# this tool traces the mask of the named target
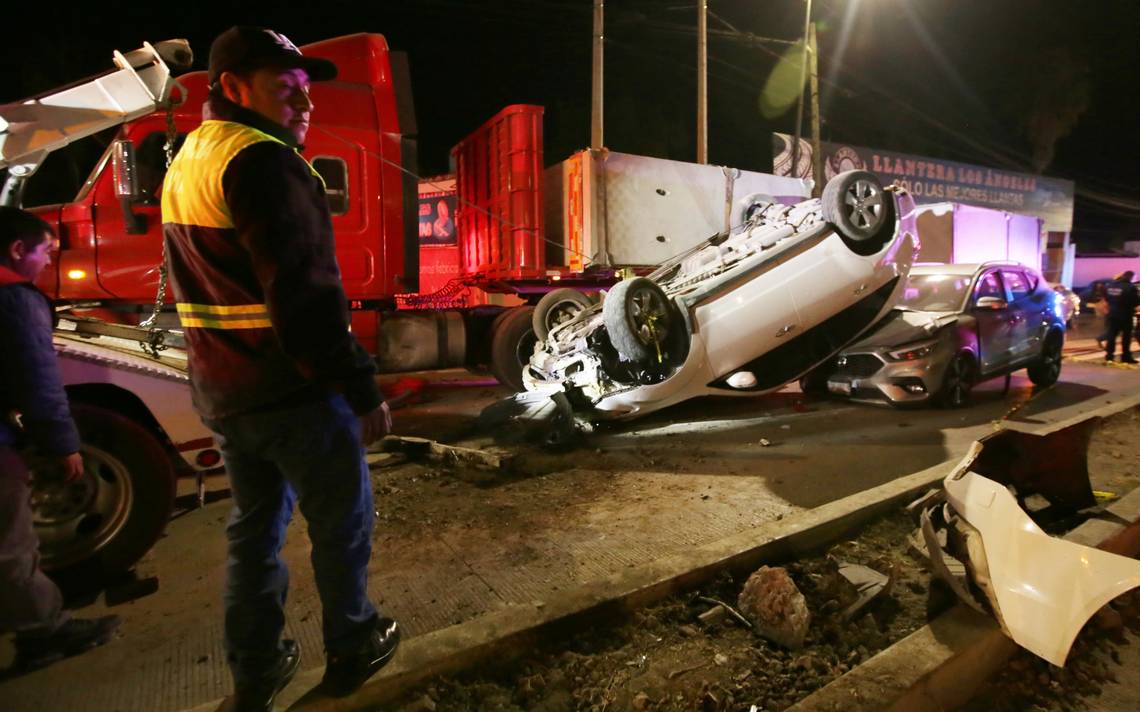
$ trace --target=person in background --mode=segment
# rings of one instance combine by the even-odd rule
[[[117,615],[91,619],[74,618],[64,609],[61,591],[39,568],[39,543],[33,525],[29,469],[17,449],[26,444],[50,461],[68,482],[85,477],[77,429],[73,422],[52,342],[53,316],[49,299],[33,285],[40,274],[49,264],[54,235],[50,226],[39,217],[14,207],[0,207],[0,632],[16,632],[16,668],[24,670],[37,668],[107,643],[121,623]]]
[[[1132,282],[1135,272],[1128,270],[1116,276],[1105,288],[1105,300],[1109,307],[1106,319],[1107,330],[1106,334],[1105,361],[1114,361],[1117,336],[1121,336],[1121,362],[1128,364],[1138,363],[1131,353],[1131,345],[1134,315],[1140,299],[1136,287]]]
[[[1109,309],[1109,305],[1105,296],[1105,282],[1098,281],[1094,284],[1088,301],[1092,306],[1095,315],[1100,321],[1101,330],[1096,337],[1097,344],[1100,349],[1105,350],[1107,346],[1107,336],[1109,328],[1107,320]]]

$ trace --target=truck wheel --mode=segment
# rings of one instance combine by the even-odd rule
[[[34,525],[40,541],[41,564],[45,570],[58,571],[81,565],[86,569],[93,564],[103,573],[117,573],[128,569],[149,550],[161,534],[171,514],[175,491],[175,472],[165,447],[151,431],[119,413],[95,406],[77,403],[71,407],[80,435],[85,475],[76,483],[67,483],[50,472],[37,473],[32,496]]]
[[[825,187],[821,199],[823,218],[836,228],[847,244],[860,253],[877,251],[894,232],[894,201],[883,189],[881,182],[874,174],[867,171],[854,170],[841,173],[830,180]]]
[[[1046,338],[1041,355],[1038,361],[1027,367],[1027,374],[1031,382],[1036,386],[1043,387],[1051,386],[1058,380],[1062,365],[1063,337],[1058,333],[1054,332],[1049,334]]]
[[[623,361],[644,362],[657,357],[669,336],[673,321],[669,300],[659,285],[645,277],[637,277],[617,283],[608,293],[603,304],[603,320],[611,342]]]
[[[588,296],[573,288],[559,288],[548,293],[537,303],[532,316],[532,327],[538,340],[545,340],[554,327],[572,320],[585,309],[591,305],[591,301]]]
[[[521,306],[510,309],[498,318],[492,328],[491,371],[501,383],[516,392],[524,390],[522,371],[529,364],[537,339],[532,326],[532,314],[535,307]]]

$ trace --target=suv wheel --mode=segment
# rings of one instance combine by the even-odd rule
[[[944,376],[942,386],[939,393],[939,400],[944,407],[951,408],[958,408],[968,404],[974,377],[974,368],[972,359],[967,354],[958,354],[950,363]]]
[[[1054,332],[1047,337],[1038,361],[1028,366],[1027,371],[1028,377],[1034,385],[1041,387],[1052,386],[1058,379],[1060,374],[1062,361],[1063,337]]]

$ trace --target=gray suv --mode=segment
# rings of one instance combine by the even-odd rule
[[[1019,263],[991,262],[982,264],[920,265],[913,267],[898,304],[869,334],[842,351],[829,369],[815,376],[815,388],[858,400],[883,401],[896,405],[925,403],[933,400],[951,408],[967,403],[971,387],[978,382],[1026,367],[1031,381],[1040,387],[1054,384],[1060,375],[1065,326],[1057,294],[1036,270]]]

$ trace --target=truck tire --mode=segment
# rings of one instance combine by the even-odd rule
[[[1030,380],[1035,386],[1042,387],[1050,386],[1057,382],[1062,368],[1063,336],[1057,332],[1052,332],[1046,337],[1039,360],[1027,367],[1027,374]]]
[[[491,368],[492,373],[501,383],[516,392],[523,391],[522,370],[528,365],[537,340],[532,324],[533,306],[519,306],[511,309],[498,317],[492,327]]]
[[[97,406],[75,403],[71,409],[81,437],[81,453],[84,459],[84,475],[79,482],[67,483],[49,473],[36,476],[32,499],[35,529],[40,540],[41,566],[48,571],[61,572],[75,568],[107,574],[119,573],[128,569],[146,553],[161,535],[172,512],[175,489],[175,471],[166,448],[151,431],[126,416]]]
[[[635,277],[618,283],[608,293],[603,304],[603,321],[612,344],[622,360],[632,362],[645,362],[656,357],[667,341],[675,322],[669,300],[659,285],[645,277]]]
[[[877,251],[894,233],[894,201],[883,189],[881,182],[873,173],[861,170],[853,170],[838,174],[826,184],[821,199],[821,206],[824,219],[834,226],[849,247],[861,254],[870,254]]]
[[[588,296],[573,288],[560,288],[547,293],[537,304],[532,315],[532,326],[537,340],[545,340],[554,327],[572,320],[592,303]]]

